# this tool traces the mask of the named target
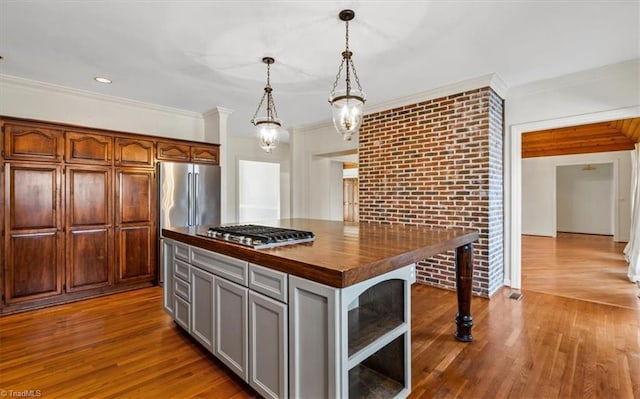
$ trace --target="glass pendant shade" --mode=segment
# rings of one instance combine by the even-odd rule
[[[343,137],[345,141],[351,140],[352,136],[358,133],[363,119],[364,95],[360,90],[351,89],[349,95],[346,94],[346,90],[337,90],[334,96],[330,100],[333,110],[333,122],[336,129]]]
[[[259,145],[265,152],[270,153],[276,148],[279,142],[279,137],[282,123],[277,114],[272,94],[273,90],[270,84],[270,65],[276,62],[273,57],[265,57],[261,60],[267,65],[267,81],[262,98],[251,121],[251,123],[255,126]],[[266,116],[260,117],[256,117],[265,102],[266,99]]]
[[[279,135],[281,127],[281,123],[280,120],[266,117],[256,118],[254,123],[256,127],[257,137],[259,145],[265,152],[270,153],[276,148],[279,142]]]

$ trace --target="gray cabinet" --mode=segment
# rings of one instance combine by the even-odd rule
[[[286,304],[267,297],[251,290],[249,296],[249,348],[250,358],[249,383],[263,398],[288,398],[288,317],[287,312],[288,308]]]
[[[173,302],[165,301],[165,311],[173,303],[172,316],[175,321],[264,398],[329,398],[368,397],[405,398],[411,387],[410,286],[415,280],[415,265],[410,265],[342,289],[332,287],[182,243],[165,241],[165,269],[173,271],[165,275],[165,295],[173,298]]]
[[[210,273],[201,270],[195,267],[190,267],[191,285],[191,317],[191,335],[203,345],[207,349],[213,353],[214,349],[214,276]]]
[[[290,385],[290,396],[296,398],[340,398],[340,333],[339,307],[340,301],[340,290],[305,279],[289,275],[289,355]]]
[[[215,346],[214,354],[225,364],[246,381],[247,377],[248,349],[248,289],[244,287],[221,278],[215,278]]]
[[[164,278],[163,285],[163,307],[165,312],[172,317],[174,316],[174,306],[175,304],[173,287],[174,281],[173,277],[174,257],[174,241],[167,239],[161,239],[160,241],[161,255],[160,255],[162,270],[161,274]]]

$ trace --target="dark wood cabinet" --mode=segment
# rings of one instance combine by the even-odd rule
[[[53,165],[15,162],[4,165],[5,187],[5,230],[4,249],[6,274],[4,287],[6,304],[46,298],[63,294],[64,236],[62,232],[62,217],[61,166]]]
[[[66,195],[67,199],[66,220],[66,284],[67,292],[72,292],[113,285],[114,281],[113,241],[112,188],[112,171],[110,167],[103,167],[71,166],[66,168]]]
[[[116,137],[116,149],[115,158],[117,166],[152,167],[154,166],[154,142],[149,140],[135,139]]]
[[[155,218],[156,213],[155,186],[155,170],[132,168],[116,168],[116,196],[117,200],[116,213],[116,242],[118,281],[121,282],[147,280],[154,277],[156,265],[155,258],[155,243],[156,239]]]
[[[116,291],[148,286],[156,283],[157,212],[155,166],[157,161],[193,162],[219,164],[219,145],[160,138],[91,128],[0,116],[0,238],[0,297],[0,315],[94,296]]]
[[[162,160],[180,162],[188,162],[212,164],[219,165],[219,146],[214,144],[208,145],[191,145],[174,142],[157,142],[157,152],[156,156],[158,160]]]
[[[156,158],[159,160],[171,161],[180,162],[189,162],[191,157],[190,150],[190,146],[186,144],[182,144],[173,142],[158,142],[157,145]]]
[[[73,132],[67,131],[65,134],[65,162],[71,163],[109,165],[112,163],[113,141],[113,137],[105,135],[83,133],[81,132]]]
[[[215,146],[191,146],[191,162],[198,163],[219,164],[219,147]]]
[[[62,160],[63,148],[63,139],[62,130],[52,128],[45,125],[34,123],[3,123],[4,141],[4,158],[14,160],[38,161],[59,162]]]

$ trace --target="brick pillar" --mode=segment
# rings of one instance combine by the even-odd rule
[[[475,265],[473,291],[476,295],[488,296],[503,285],[503,189],[502,166],[503,126],[503,101],[491,88],[487,87],[366,115],[359,136],[360,221],[365,222],[422,225],[444,228],[461,228],[478,230],[480,237],[475,246]],[[455,289],[454,250],[419,263],[418,268],[418,281],[448,289]]]

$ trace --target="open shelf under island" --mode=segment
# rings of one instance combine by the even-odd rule
[[[271,398],[291,397],[295,398],[406,397],[411,391],[410,286],[415,280],[415,263],[451,249],[456,249],[456,275],[458,302],[455,338],[470,343],[472,322],[470,310],[473,268],[473,242],[479,238],[476,231],[464,230],[303,219],[284,219],[260,224],[314,232],[316,239],[312,242],[259,250],[198,235],[208,226],[163,229],[162,259],[165,270],[164,295],[165,309],[177,323],[264,397]]]

